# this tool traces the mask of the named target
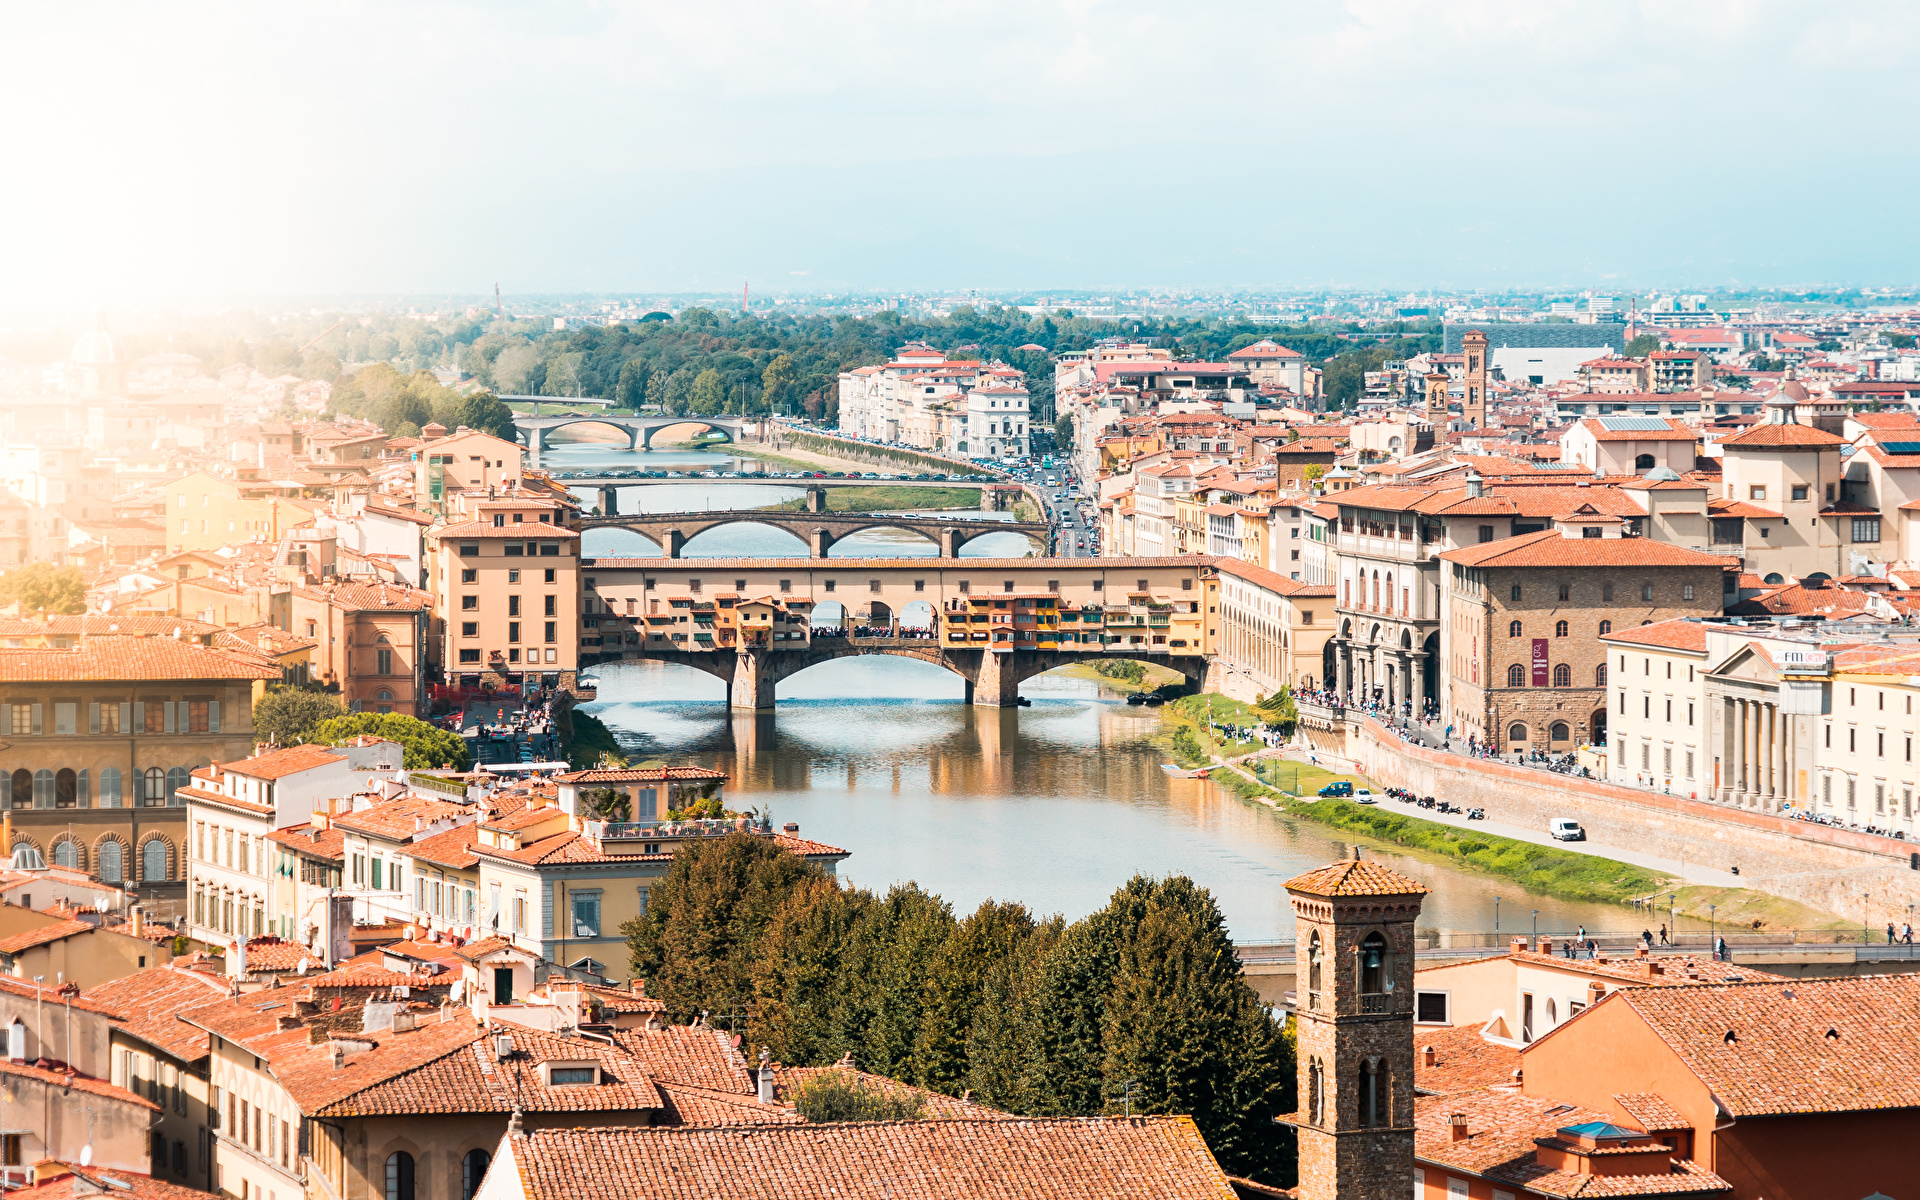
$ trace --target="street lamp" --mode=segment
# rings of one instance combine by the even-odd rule
[[[1863,897],[1863,945],[1870,945],[1871,933],[1867,918],[1867,912],[1870,907],[1870,892],[1864,892]]]
[[[1709,947],[1711,956],[1717,959],[1717,905],[1710,903],[1710,940]]]
[[[1496,895],[1494,898],[1496,907],[1495,926],[1494,932],[1498,935],[1500,931],[1500,927],[1499,908],[1502,898]]]
[[[1539,910],[1531,910],[1532,916],[1532,931],[1533,943],[1537,948],[1538,942],[1538,928],[1537,930]]]

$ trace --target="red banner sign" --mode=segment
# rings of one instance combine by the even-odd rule
[[[1549,640],[1540,638],[1532,639],[1531,684],[1535,687],[1544,688],[1549,686]]]

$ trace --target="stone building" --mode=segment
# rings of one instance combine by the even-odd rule
[[[184,897],[186,802],[180,795],[195,767],[245,757],[253,747],[251,696],[255,680],[278,681],[280,667],[262,655],[222,651],[182,637],[87,636],[70,649],[0,649],[0,733],[7,754],[0,767],[8,776],[0,801],[10,820],[13,845],[32,845],[51,863],[136,887],[143,899]]]
[[[1546,750],[1561,752],[1607,741],[1607,648],[1600,640],[1614,630],[1686,616],[1718,615],[1722,610],[1726,572],[1737,560],[1645,539],[1620,536],[1620,520],[1588,508],[1556,518],[1553,529],[1443,552],[1445,620],[1449,634],[1446,716],[1455,736],[1505,751]]]
[[[1286,883],[1296,916],[1298,1111],[1278,1119],[1295,1127],[1298,1144],[1298,1196],[1303,1200],[1358,1200],[1411,1194],[1414,1181],[1414,925],[1427,889],[1416,881],[1359,856],[1300,875]]]

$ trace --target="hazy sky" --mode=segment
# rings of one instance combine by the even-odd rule
[[[717,289],[796,290],[1114,286],[1230,287],[1898,283],[1915,281],[1920,4],[1373,0],[1245,3],[999,0],[951,3],[712,0],[696,3],[104,3],[6,6],[0,138],[0,301],[328,293]]]

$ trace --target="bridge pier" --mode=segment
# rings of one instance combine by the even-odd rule
[[[631,440],[630,451],[635,452],[640,452],[647,449],[647,439],[649,431],[647,427],[635,425],[631,429]]]
[[[981,652],[981,661],[974,681],[968,688],[968,701],[977,706],[1001,708],[1017,706],[1019,678],[1013,666],[1011,654],[999,654],[989,650]]]
[[[811,513],[823,513],[827,511],[827,494],[825,489],[816,488],[807,490],[807,511]]]
[[[618,504],[619,488],[611,486],[604,486],[599,489],[600,493],[600,513],[604,516],[618,515]]]
[[[680,558],[687,539],[679,529],[670,529],[665,532],[662,547],[665,556],[672,559]]]
[[[824,528],[817,528],[812,530],[809,538],[810,556],[816,558],[828,558],[828,552],[836,539]]]
[[[775,691],[776,677],[769,659],[759,651],[741,650],[736,652],[733,678],[729,687],[729,706],[738,711],[772,711],[775,707]]]
[[[950,528],[939,530],[939,556],[943,558],[958,558],[960,547],[964,543],[963,531],[957,528]]]

